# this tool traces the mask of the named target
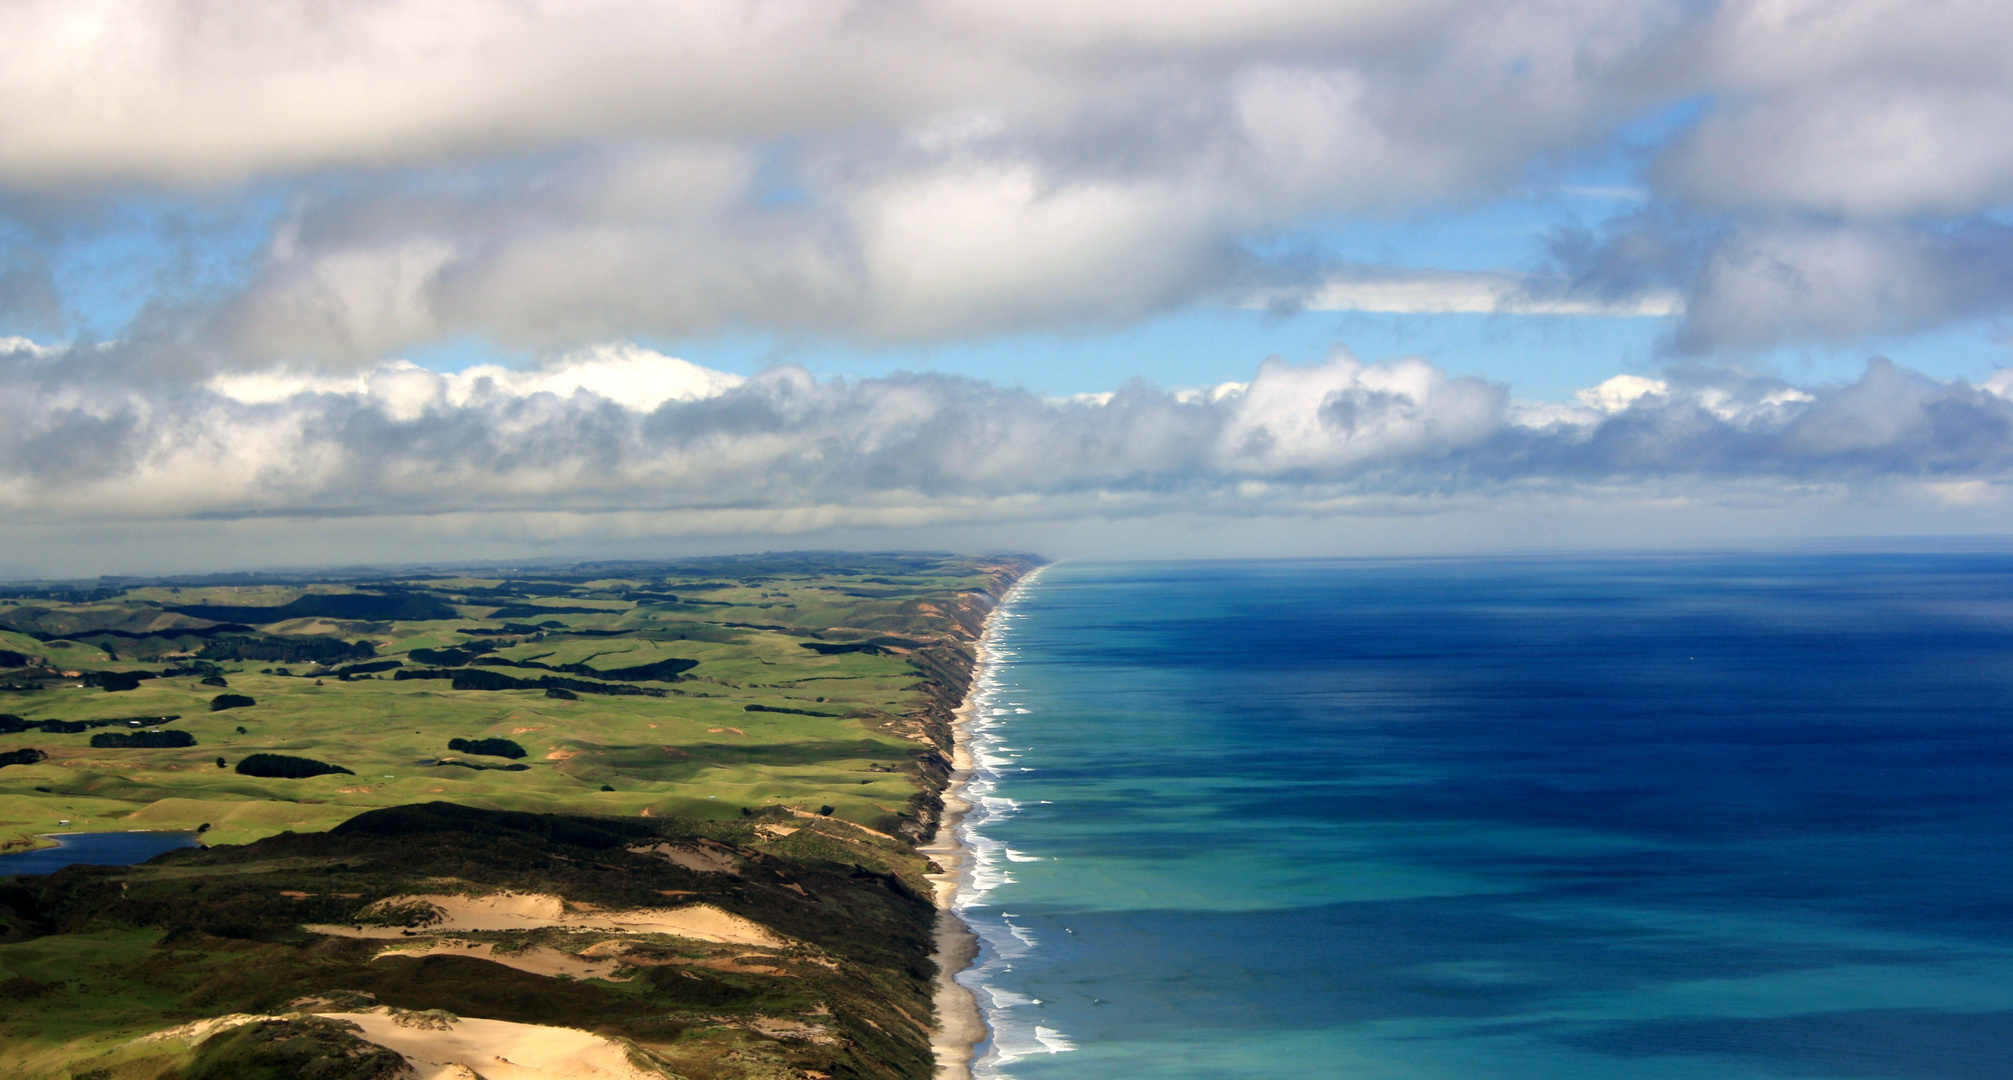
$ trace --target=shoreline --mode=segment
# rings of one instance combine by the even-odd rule
[[[992,1035],[974,993],[956,981],[957,976],[970,968],[980,951],[980,939],[953,907],[974,855],[959,831],[974,805],[964,796],[973,772],[970,729],[983,676],[992,659],[987,648],[995,615],[1006,607],[1020,587],[1040,573],[1038,566],[1015,582],[989,616],[974,650],[977,658],[969,691],[953,714],[952,772],[942,796],[944,806],[935,838],[917,850],[943,868],[930,876],[937,911],[932,958],[938,967],[933,998],[939,1020],[930,1039],[936,1062],[936,1080],[970,1080],[977,1047]]]

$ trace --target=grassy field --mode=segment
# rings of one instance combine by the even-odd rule
[[[462,1017],[593,1031],[644,1073],[698,1078],[928,1076],[930,903],[917,841],[933,832],[948,764],[951,710],[967,689],[982,621],[1030,559],[894,555],[777,555],[689,562],[323,579],[202,579],[23,588],[0,600],[0,729],[0,831],[0,846],[23,851],[55,832],[198,829],[205,844],[132,868],[73,868],[49,877],[0,880],[0,1076],[151,1080],[270,1076],[391,1077],[385,1052],[328,1011],[450,1027]],[[508,904],[535,893],[560,914],[535,927],[397,921],[430,904]],[[272,775],[270,754],[339,770],[294,779]],[[148,1034],[236,1013],[266,1017],[166,1038]],[[693,912],[755,935],[723,938],[675,922]],[[643,921],[611,930],[593,920],[620,907]]]
[[[590,568],[504,577],[437,576],[352,583],[149,586],[90,603],[22,596],[0,605],[0,648],[30,662],[1,673],[0,711],[33,724],[176,715],[160,728],[190,732],[197,745],[178,749],[93,748],[93,736],[132,729],[124,723],[69,733],[38,728],[0,736],[0,751],[33,748],[46,760],[0,768],[0,845],[29,846],[51,830],[209,829],[211,842],[239,843],[286,830],[325,829],[368,808],[440,799],[509,810],[725,818],[768,804],[819,810],[887,832],[926,826],[928,784],[916,759],[940,748],[925,678],[969,665],[970,643],[1000,581],[1022,568],[1014,561],[878,556],[850,565],[804,557],[718,561],[679,566]],[[284,614],[303,597],[344,596],[422,599],[451,619],[345,619],[314,615],[260,623],[242,607]],[[398,676],[460,669],[534,682],[540,679],[606,684],[643,693],[548,696],[548,689],[453,689],[457,679]],[[308,757],[350,773],[284,780],[239,775],[232,766],[258,751]],[[325,663],[228,657],[230,653],[279,655],[286,640],[367,645],[369,657]],[[512,739],[527,752],[516,761],[450,751],[450,739]],[[134,689],[110,690],[61,673],[149,673]],[[603,673],[693,660],[674,680],[609,677]],[[211,701],[226,693],[252,698],[253,706],[211,712]],[[185,612],[221,608],[245,621],[218,622]],[[355,667],[379,669],[343,679],[335,673]],[[218,626],[249,626],[245,633],[213,634]]]

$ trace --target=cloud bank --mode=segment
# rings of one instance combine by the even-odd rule
[[[1877,361],[1853,384],[1803,388],[1717,369],[1612,378],[1566,405],[1518,403],[1496,384],[1451,376],[1421,360],[1367,365],[1344,353],[1305,367],[1269,360],[1248,381],[1202,390],[1167,390],[1136,382],[1113,393],[1064,400],[940,374],[823,381],[789,365],[744,380],[631,346],[609,345],[561,358],[532,373],[480,368],[449,376],[398,363],[345,380],[275,371],[214,377],[207,385],[96,383],[92,354],[16,344],[0,355],[0,507],[12,520],[65,522],[457,514],[734,512],[751,525],[804,518],[862,524],[1179,512],[1248,516],[1405,507],[1535,492],[1682,491],[1697,499],[1780,499],[1815,486],[1862,493],[1912,487],[1978,501],[2013,477],[2013,369],[1980,386],[1932,380]]]

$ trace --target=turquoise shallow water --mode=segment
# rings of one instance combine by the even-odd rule
[[[1500,562],[1304,562],[1054,566],[1021,591],[995,629],[998,659],[983,684],[977,739],[985,761],[969,836],[981,856],[965,911],[988,945],[967,975],[996,1030],[979,1072],[1021,1078],[1813,1078],[1981,1079],[2013,1076],[2013,564],[2001,557],[1834,555]]]

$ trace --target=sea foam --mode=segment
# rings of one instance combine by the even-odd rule
[[[1004,1080],[1010,1076],[1005,1067],[1030,1055],[1063,1053],[1076,1049],[1066,1033],[1036,1022],[1041,1000],[1000,987],[995,980],[1040,946],[1038,938],[999,907],[992,894],[1015,881],[1011,864],[1040,861],[1044,856],[1011,848],[986,834],[986,829],[1019,814],[1021,803],[998,792],[1002,772],[1027,772],[1017,761],[1027,747],[1010,738],[1006,726],[1015,717],[1030,715],[1031,710],[1012,700],[1015,627],[1018,617],[1011,607],[1038,589],[1039,570],[1025,578],[1010,592],[990,622],[984,643],[987,659],[975,677],[969,732],[972,772],[964,793],[972,808],[959,827],[959,838],[972,855],[953,907],[980,939],[980,952],[971,967],[957,976],[957,981],[975,994],[991,1036],[978,1049],[973,1074],[986,1080]]]

